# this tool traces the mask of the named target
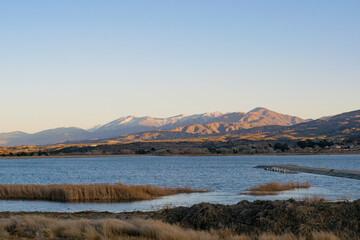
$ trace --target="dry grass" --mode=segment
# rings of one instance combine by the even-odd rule
[[[333,234],[324,232],[313,232],[312,235],[313,239],[318,240],[339,240],[341,239]]]
[[[116,219],[58,219],[41,216],[30,215],[28,216],[14,216],[10,218],[0,219],[0,239],[7,239],[77,239],[96,240],[107,239],[150,240],[256,240],[301,240],[306,239],[292,234],[275,235],[266,233],[259,235],[236,235],[230,230],[217,231],[212,229],[210,232],[204,231],[197,231],[189,229],[185,229],[175,225],[171,225],[160,221],[152,220],[134,219],[125,221]],[[334,234],[321,232],[319,233],[315,232],[311,235],[313,240],[339,240]]]
[[[303,201],[311,203],[313,202],[326,201],[327,201],[323,195],[308,195],[304,196],[298,199],[299,201]]]
[[[339,198],[338,198],[334,200],[330,200],[326,199],[323,195],[318,195],[314,194],[316,195],[307,195],[302,197],[298,199],[298,201],[313,202],[317,202],[321,201],[328,202],[347,202],[351,201],[351,196],[349,195],[344,195]]]
[[[346,194],[342,196],[341,197],[336,199],[338,201],[351,201],[351,199],[352,199],[350,194]]]
[[[22,185],[0,184],[0,200],[42,200],[64,202],[111,202],[132,201],[153,199],[161,196],[172,195],[181,193],[204,192],[206,190],[194,190],[188,187],[186,188],[177,188],[159,187],[147,185],[126,185],[119,183],[114,184],[80,184],[76,185],[72,184],[35,185]]]
[[[280,235],[268,234],[263,234],[259,236],[258,240],[303,240],[307,239],[318,240],[341,240],[337,236],[332,233],[322,232],[312,232],[311,234],[311,238],[299,237],[298,237],[293,234],[289,233]]]
[[[275,182],[271,182],[263,185],[259,185],[246,190],[247,191],[240,194],[259,196],[268,195],[276,195],[281,191],[285,191],[297,189],[302,188],[310,188],[310,183],[308,182],[302,182],[304,183],[291,181],[292,182],[285,183]]]

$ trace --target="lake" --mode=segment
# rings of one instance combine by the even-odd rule
[[[144,211],[160,209],[165,206],[190,206],[197,203],[206,202],[228,204],[234,204],[242,200],[268,199],[269,200],[294,198],[299,199],[305,196],[318,195],[334,200],[344,197],[355,199],[360,198],[360,185],[358,180],[303,173],[295,174],[286,174],[267,171],[252,167],[267,164],[291,164],[351,170],[360,169],[360,155],[311,155],[307,156],[232,156],[164,157],[151,156],[135,157],[68,158],[13,159],[0,159],[0,184],[60,184],[67,183],[71,184],[90,183],[113,183],[120,182],[126,184],[141,185],[145,184],[174,187],[179,186],[189,186],[195,189],[206,189],[212,191],[207,193],[182,194],[164,197],[156,200],[125,203],[64,203],[40,201],[14,201],[0,200],[0,211],[41,211],[64,212],[91,211],[103,211],[118,212],[139,210]],[[248,188],[256,185],[274,181],[286,182],[291,180],[298,181],[310,181],[311,188],[283,192],[276,196],[266,196],[256,197],[237,194]]]

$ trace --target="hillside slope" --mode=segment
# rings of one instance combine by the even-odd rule
[[[288,130],[291,130],[299,136],[302,137],[309,136],[307,137],[316,136],[325,136],[331,138],[347,139],[354,138],[360,138],[360,110],[348,112],[325,118],[321,118],[310,122],[302,123],[289,127]]]
[[[60,142],[79,140],[87,139],[89,136],[89,132],[80,128],[76,128],[72,127],[73,128],[59,128],[47,130],[32,134],[22,133],[24,132],[1,133],[0,136],[0,146],[8,146],[29,145],[45,145]]]

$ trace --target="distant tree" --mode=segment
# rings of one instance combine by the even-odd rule
[[[303,149],[307,147],[313,148],[316,144],[315,142],[309,139],[308,139],[304,141],[298,141],[297,144],[299,147]]]
[[[213,154],[216,153],[216,149],[214,148],[208,148],[208,151]]]
[[[274,146],[274,150],[281,150],[282,152],[286,151],[290,149],[287,143],[282,143],[284,144],[280,143],[275,143]]]
[[[328,147],[334,145],[334,143],[332,142],[330,142],[325,139],[326,140],[323,140],[317,143],[318,146],[322,148]]]
[[[146,150],[142,149],[138,149],[137,151],[136,149],[136,154],[147,154],[148,152]]]
[[[298,140],[297,145],[303,149],[308,147],[313,148],[316,146],[319,146],[320,148],[324,148],[328,146],[331,146],[335,143],[327,141],[326,139],[324,140],[322,140],[318,142],[313,141],[309,139],[308,139],[304,141],[299,141]]]

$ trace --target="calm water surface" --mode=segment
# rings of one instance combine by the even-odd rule
[[[129,203],[64,203],[37,201],[0,201],[0,211],[42,211],[71,212],[91,210],[96,211],[108,211],[115,212],[141,210],[152,210],[161,208],[165,205],[181,206],[189,206],[201,202],[233,204],[245,199],[252,201],[258,199],[284,199],[293,198],[298,199],[305,196],[320,195],[328,199],[337,199],[345,196],[352,199],[360,199],[360,181],[356,180],[303,173],[295,174],[284,174],[257,169],[252,167],[263,164],[292,164],[350,170],[360,169],[360,155],[323,155],[319,156],[236,156],[202,157],[118,157],[96,158],[53,158],[31,159],[8,159],[0,160],[0,183],[17,184],[107,183],[114,183],[119,182],[138,185],[147,184],[161,186],[191,186],[192,188],[207,189],[212,192],[206,193],[182,194],[154,200]],[[284,192],[276,196],[256,197],[237,194],[254,185],[275,181],[287,182],[291,180],[298,181],[307,181],[311,182],[311,188]]]

